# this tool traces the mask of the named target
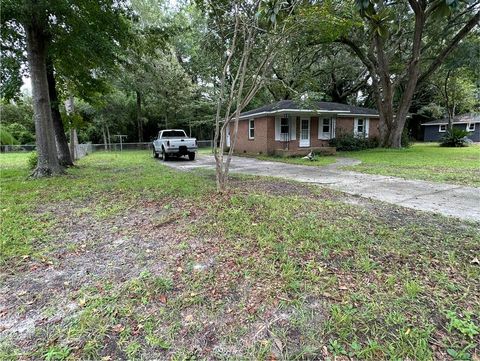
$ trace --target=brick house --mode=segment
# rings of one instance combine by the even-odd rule
[[[281,101],[242,113],[240,117],[237,139],[234,151],[235,153],[296,155],[305,154],[311,151],[325,152],[329,146],[329,140],[341,133],[347,133],[363,137],[379,137],[379,116],[377,110],[330,102],[316,102],[308,108],[291,100],[283,100]],[[228,131],[227,140],[227,146],[230,146],[231,131]]]

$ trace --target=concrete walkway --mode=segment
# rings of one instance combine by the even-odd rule
[[[264,176],[270,176],[325,186],[354,195],[378,200],[414,209],[433,212],[470,221],[480,221],[480,188],[415,180],[406,180],[398,177],[364,174],[351,171],[339,170],[340,167],[361,163],[356,160],[344,158],[338,158],[337,163],[322,167],[296,165],[277,162],[266,161],[245,157],[233,157],[230,172]],[[175,160],[163,163],[171,167],[182,170],[192,170],[196,168],[205,168],[214,169],[215,162],[213,156],[207,155],[198,155],[197,161]]]

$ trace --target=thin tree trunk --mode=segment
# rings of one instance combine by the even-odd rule
[[[136,91],[136,110],[137,124],[138,136],[138,140],[139,142],[143,142],[143,124],[142,119],[141,102],[142,100],[140,91]]]
[[[70,153],[73,160],[77,159],[76,156],[75,148],[76,144],[76,131],[75,126],[71,121],[70,126]],[[65,108],[68,116],[73,115],[74,111],[74,101],[73,96],[69,96],[69,97],[65,102]]]
[[[107,150],[108,150],[107,139],[105,127],[105,125],[102,125],[102,130],[104,145],[104,149]]]
[[[54,130],[59,163],[65,167],[74,165],[72,159],[71,155],[69,150],[68,143],[63,124],[59,108],[59,101],[57,92],[56,87],[56,81],[55,81],[53,65],[51,61],[47,59],[47,77],[49,92],[53,126]]]
[[[109,128],[108,123],[106,126],[107,131],[108,147],[110,151],[111,149],[111,137]]]
[[[407,116],[420,74],[420,62],[422,43],[422,37],[426,19],[424,4],[418,3],[411,0],[410,1],[411,6],[415,14],[415,24],[413,37],[412,56],[409,63],[406,76],[407,82],[399,103],[388,141],[386,146],[393,148],[399,148],[402,146],[401,141],[402,135],[405,125]]]
[[[30,72],[32,87],[33,103],[35,124],[36,144],[38,159],[37,166],[31,175],[34,177],[43,177],[62,173],[63,169],[59,163],[57,153],[50,103],[46,64],[47,60],[47,52],[45,35],[41,28],[36,25],[35,19],[31,19],[33,24],[26,24],[24,27],[26,32],[27,54]]]

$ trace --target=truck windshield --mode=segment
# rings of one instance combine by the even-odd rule
[[[184,131],[180,130],[173,130],[171,131],[164,131],[162,134],[162,138],[181,138],[186,137],[186,135]]]

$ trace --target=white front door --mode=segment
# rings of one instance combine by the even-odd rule
[[[300,122],[300,137],[299,146],[302,147],[309,147],[310,145],[310,119],[304,118],[302,118]]]

